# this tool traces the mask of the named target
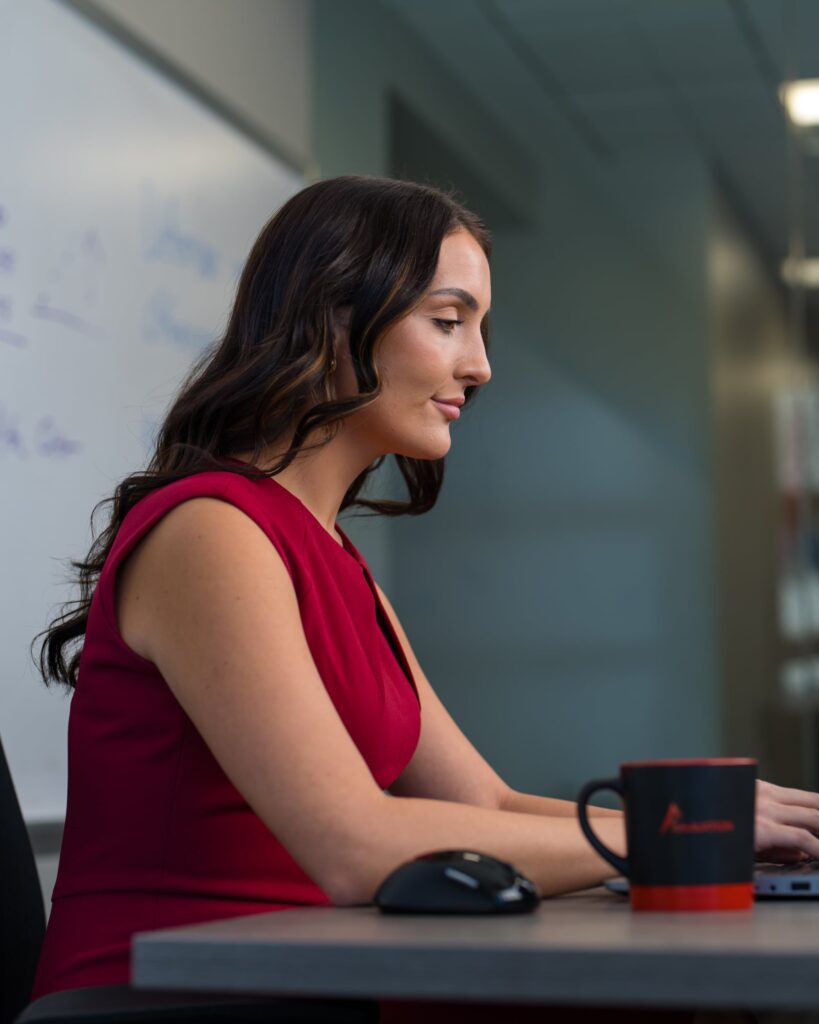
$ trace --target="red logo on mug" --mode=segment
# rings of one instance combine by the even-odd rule
[[[683,812],[676,803],[670,802],[663,821],[660,827],[660,834],[668,832],[679,833],[698,833],[729,832],[734,831],[735,825],[733,821],[725,820],[709,820],[697,822],[683,822]]]

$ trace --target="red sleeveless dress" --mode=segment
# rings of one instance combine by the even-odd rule
[[[31,999],[73,987],[125,983],[130,980],[130,939],[135,932],[307,905],[331,905],[329,897],[304,873],[227,778],[154,665],[128,648],[116,627],[114,588],[117,569],[139,540],[172,508],[191,497],[210,496],[236,504],[262,528],[281,556],[293,580],[308,644],[331,700],[381,789],[387,789],[409,764],[420,735],[420,705],[409,665],[381,604],[364,559],[341,528],[342,548],[299,500],[274,479],[252,481],[229,472],[204,472],[162,487],[137,503],[122,522],[92,598],[76,688],[71,701],[68,731],[68,793],[65,827],[51,911]],[[520,1024],[605,1022],[609,1024],[690,1024],[691,1014],[642,1010],[590,1010],[516,1005],[380,999],[380,1024]]]
[[[301,906],[332,904],[328,896],[308,877],[230,782],[153,663],[134,653],[119,635],[115,611],[115,575],[125,556],[170,509],[191,498],[205,496],[231,502],[256,522],[282,557],[294,584],[307,641],[330,698],[380,788],[387,789],[409,764],[420,735],[420,705],[409,665],[379,599],[366,562],[342,529],[342,548],[303,503],[274,479],[250,480],[228,471],[200,473],[157,489],[137,503],[123,520],[94,591],[68,727],[68,789],[65,827],[52,905],[32,998],[66,988],[129,982],[131,937],[135,932]]]

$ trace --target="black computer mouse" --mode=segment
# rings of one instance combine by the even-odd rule
[[[541,898],[537,886],[510,864],[489,855],[467,850],[442,850],[424,854],[400,865],[385,878],[375,894],[374,903],[381,910],[388,913],[468,914],[493,913],[521,913],[533,911]]]

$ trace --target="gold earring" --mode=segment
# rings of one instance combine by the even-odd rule
[[[330,365],[330,371],[328,371],[332,374],[336,370],[337,364],[336,359],[334,356],[333,358]]]

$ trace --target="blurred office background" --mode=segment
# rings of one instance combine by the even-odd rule
[[[437,508],[424,517],[388,522],[358,519],[347,523],[401,617],[421,663],[456,721],[504,778],[518,789],[571,798],[586,778],[613,775],[622,760],[713,755],[758,756],[763,777],[785,784],[819,788],[814,705],[819,617],[814,520],[819,492],[819,420],[815,373],[819,332],[807,258],[819,250],[819,134],[790,120],[779,91],[785,82],[819,76],[819,6],[804,0],[166,0],[80,0],[66,5],[120,40],[314,178],[354,173],[407,177],[453,189],[494,231],[491,361],[494,379],[454,429],[445,483]],[[47,886],[60,824],[32,820]],[[24,758],[18,753],[18,785],[25,790]],[[42,704],[61,699],[43,688]]]

